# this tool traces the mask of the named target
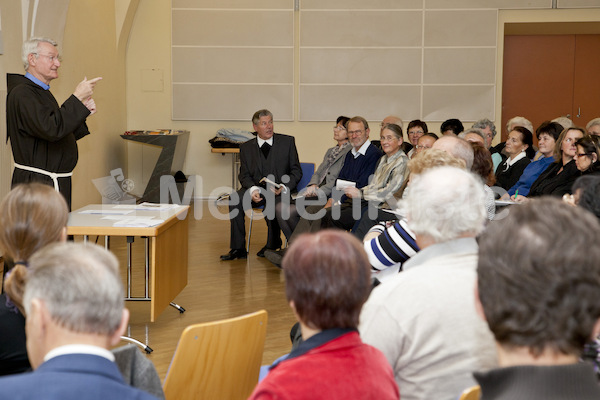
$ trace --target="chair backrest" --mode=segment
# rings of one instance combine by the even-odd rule
[[[299,193],[302,189],[306,188],[315,170],[315,164],[313,163],[300,163],[302,171],[302,177],[298,183],[296,189]]]
[[[479,400],[481,395],[481,391],[480,386],[474,386],[470,388],[469,388],[462,392],[461,397],[460,395],[459,400]]]
[[[265,309],[257,312],[234,318],[188,326],[182,333],[163,386],[166,400],[207,399],[246,399],[257,384],[264,346],[268,316]]]

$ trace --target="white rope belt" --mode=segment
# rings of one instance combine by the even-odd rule
[[[28,166],[24,166],[16,163],[14,163],[15,168],[37,173],[45,175],[50,177],[54,184],[54,188],[57,192],[59,191],[58,178],[71,177],[73,174],[73,172],[63,173],[57,173],[51,172],[38,168]]]

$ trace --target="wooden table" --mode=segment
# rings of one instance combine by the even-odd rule
[[[154,227],[117,227],[113,226],[116,221],[104,219],[111,211],[115,211],[117,206],[113,205],[92,204],[69,213],[67,229],[68,235],[83,235],[86,240],[88,235],[111,236],[125,236],[131,239],[136,236],[146,238],[146,296],[141,298],[131,297],[131,251],[128,245],[129,260],[127,292],[126,300],[146,300],[151,302],[151,321],[154,322],[158,316],[187,285],[188,263],[188,227],[187,214],[190,206],[178,206],[172,209],[163,211],[136,211],[122,217],[141,216],[153,217],[165,221]],[[98,213],[90,214],[81,214],[86,210],[102,210],[103,214]],[[148,293],[148,280],[150,284],[150,290]]]

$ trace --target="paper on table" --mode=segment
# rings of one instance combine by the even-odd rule
[[[129,214],[133,212],[133,210],[116,210],[112,208],[108,209],[99,209],[85,210],[78,212],[81,214],[93,214],[112,215],[125,215]]]
[[[119,221],[127,219],[125,220],[143,220],[141,221],[154,219],[154,217],[152,216],[139,216],[133,215],[129,216],[115,215],[108,215],[101,218],[103,220],[112,220]]]
[[[177,204],[165,204],[151,203],[146,202],[139,204],[136,208],[136,210],[155,211],[161,211],[173,209],[179,207]]]
[[[356,187],[356,182],[349,181],[341,179],[337,179],[336,184],[336,189],[342,191],[346,188],[349,187]]]
[[[164,220],[156,219],[149,219],[143,220],[141,219],[128,218],[118,221],[113,224],[114,227],[152,227],[157,226],[164,222]]]

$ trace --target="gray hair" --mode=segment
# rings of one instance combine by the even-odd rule
[[[481,119],[475,122],[472,127],[473,128],[481,129],[482,130],[488,127],[489,127],[492,133],[492,140],[496,135],[497,133],[495,125],[492,121],[486,118],[485,119]],[[485,136],[483,140],[486,140]]]
[[[463,235],[468,234],[474,237],[483,230],[486,219],[486,195],[481,180],[470,172],[454,167],[443,166],[434,168],[412,177],[411,182],[407,189],[405,204],[409,227],[417,234],[430,238],[436,243],[446,242],[458,238]]]
[[[531,122],[527,119],[523,117],[519,116],[515,116],[508,121],[506,125],[507,132],[510,133],[510,132],[514,126],[521,126],[527,129],[531,132],[534,132],[533,126]]]
[[[555,122],[560,124],[565,129],[573,127],[574,125],[572,120],[566,117],[558,117],[552,120],[551,121],[551,122]],[[532,132],[533,132],[533,130],[529,130]]]
[[[30,311],[32,298],[43,300],[54,322],[71,331],[79,333],[91,333],[110,336],[116,332],[120,325],[124,306],[124,292],[116,258],[113,254],[101,247],[95,245],[69,242],[53,244],[42,249],[30,259],[30,269],[24,295],[24,305],[27,315]]]
[[[467,134],[472,133],[477,135],[481,137],[484,141],[485,144],[487,142],[487,138],[484,132],[479,128],[473,128],[473,127],[469,129],[460,133],[458,136],[460,138],[465,139]]]
[[[470,170],[472,167],[474,159],[474,153],[471,144],[465,140],[456,136],[451,135],[451,136],[446,135],[436,140],[432,147],[443,150],[455,157],[464,160],[467,170]]]
[[[269,110],[265,109],[263,109],[256,111],[253,115],[252,119],[252,123],[257,126],[259,122],[261,117],[269,116],[272,120],[273,119],[273,115]]]
[[[590,120],[586,126],[586,130],[588,130],[592,127],[598,125],[600,125],[600,117],[596,118],[595,118],[591,120]]]
[[[39,54],[37,53],[39,48],[39,43],[44,42],[48,43],[55,47],[58,46],[57,42],[49,38],[43,37],[33,37],[23,43],[22,50],[22,61],[26,72],[29,67],[28,55],[32,53],[36,55],[36,59],[39,58]]]

